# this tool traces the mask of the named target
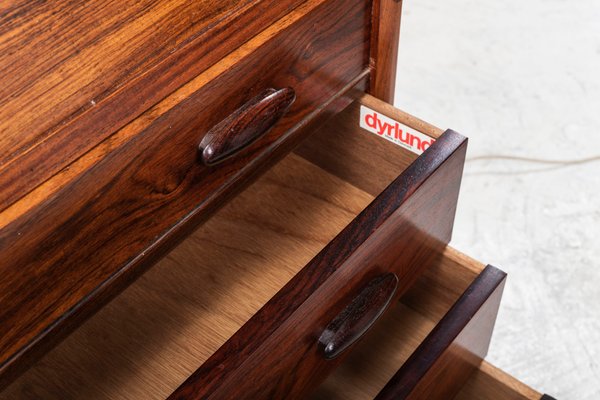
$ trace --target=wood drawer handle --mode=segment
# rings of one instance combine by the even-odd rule
[[[383,313],[391,301],[398,287],[398,277],[391,272],[372,279],[343,311],[331,321],[320,336],[318,346],[326,359],[334,359],[366,333]]]
[[[201,160],[205,165],[210,166],[217,164],[234,155],[255,141],[268,131],[283,117],[295,100],[295,92],[291,87],[278,90],[272,89],[266,90],[246,103],[225,119],[208,131],[199,144],[199,152]]]

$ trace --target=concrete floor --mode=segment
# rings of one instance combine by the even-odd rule
[[[443,128],[450,127],[470,137],[469,157],[506,155],[558,160],[568,160],[597,157],[600,151],[600,0],[534,0],[497,2],[476,0],[405,0],[402,24],[396,105]],[[454,246],[481,260],[501,267],[509,276],[488,359],[535,388],[561,399],[600,399],[600,160],[567,166],[491,158],[467,161],[453,240]]]

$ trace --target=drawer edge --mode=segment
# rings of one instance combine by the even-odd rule
[[[375,400],[432,398],[437,399],[452,398],[460,389],[487,353],[507,274],[489,264],[468,288],[378,395]]]

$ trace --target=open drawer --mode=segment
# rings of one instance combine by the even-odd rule
[[[150,270],[0,394],[0,399],[59,398],[162,399],[231,398],[302,398],[309,393],[353,351],[356,342],[386,310],[390,308],[443,253],[451,234],[466,148],[466,139],[453,131],[444,132],[367,96],[363,96],[316,131],[295,153],[290,154],[219,212]],[[325,352],[329,347],[320,340],[335,321],[334,326],[349,327],[347,334],[336,335],[335,354]],[[373,289],[373,282],[392,273],[397,283]],[[355,303],[366,291],[379,297],[377,302]],[[414,306],[430,309],[428,301]],[[419,332],[414,332],[414,340],[422,340]]]
[[[347,400],[372,399],[382,400],[395,399],[487,399],[491,400],[540,399],[540,394],[486,362],[481,362],[487,351],[506,276],[503,272],[491,266],[486,266],[448,247],[442,256],[431,264],[422,276],[381,323],[371,331],[344,362],[311,396],[311,400],[326,399],[330,400],[341,399]]]

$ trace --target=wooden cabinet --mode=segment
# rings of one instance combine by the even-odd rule
[[[162,245],[176,234],[175,229],[187,219],[202,220],[237,187],[237,183],[266,162],[274,162],[278,145],[294,133],[294,127],[335,94],[360,76],[368,64],[367,54],[369,33],[363,22],[370,12],[365,2],[355,0],[350,8],[342,7],[339,0],[307,5],[240,49],[205,74],[199,76],[75,162],[69,169],[46,184],[48,189],[40,188],[42,199],[33,194],[14,205],[16,216],[3,227],[0,235],[3,278],[0,282],[0,291],[9,299],[0,310],[0,348],[4,349],[0,362],[11,364],[19,352],[48,339],[70,322],[72,316],[89,314],[87,307],[94,308],[140,273],[167,245]],[[229,162],[208,168],[198,161],[198,146],[204,134],[234,111],[266,89],[292,87],[297,99],[276,126]],[[19,207],[32,207],[22,213]]]
[[[451,130],[443,131],[387,104],[392,96],[401,1],[334,0],[213,2],[116,2],[96,0],[83,5],[14,3],[1,17],[0,64],[9,69],[0,103],[4,132],[0,168],[0,357],[1,399],[104,398],[118,399],[343,398],[471,398],[475,392],[481,398],[540,398],[539,394],[481,361],[487,351],[505,276],[499,269],[484,266],[447,247],[451,235],[468,139]],[[211,141],[216,152],[224,148],[226,156],[209,158],[203,152]]]

